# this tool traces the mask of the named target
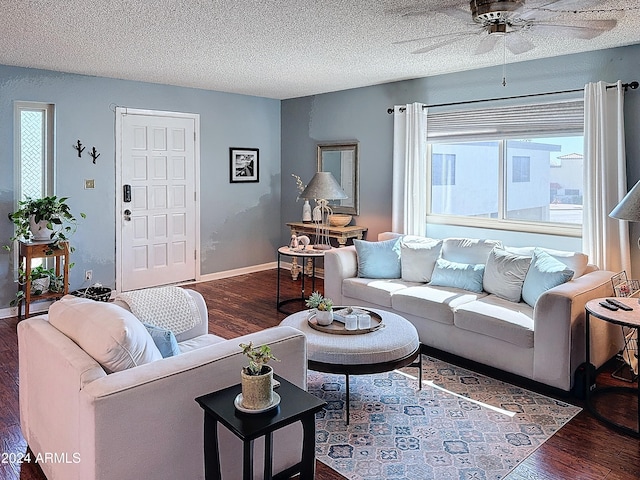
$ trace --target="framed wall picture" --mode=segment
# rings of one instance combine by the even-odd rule
[[[240,148],[232,147],[229,149],[230,153],[230,183],[249,182],[259,182],[259,149],[247,148]]]

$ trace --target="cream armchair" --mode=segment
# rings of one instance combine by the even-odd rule
[[[302,388],[306,388],[306,344],[302,333],[289,327],[277,327],[230,340],[206,334],[208,326],[206,307],[200,295],[192,290],[204,322],[189,335],[182,334],[179,345],[183,353],[122,371],[109,374],[79,346],[49,323],[47,316],[31,318],[18,323],[21,428],[33,455],[46,460],[39,464],[49,480],[119,480],[131,478],[162,480],[189,479],[204,479],[203,430],[203,411],[194,399],[199,396],[239,383],[241,367],[246,363],[238,343],[268,344],[281,361],[276,367],[276,373]],[[299,462],[301,453],[302,431],[298,425],[276,432],[274,440],[274,471],[278,472]],[[223,478],[228,479],[241,477],[242,451],[240,440],[219,426]],[[262,478],[262,446],[256,441],[256,478]]]

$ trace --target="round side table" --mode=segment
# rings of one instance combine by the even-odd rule
[[[590,390],[591,381],[588,367],[586,373],[586,382],[585,403],[588,410],[599,420],[626,434],[640,438],[640,381],[637,387],[623,386],[600,387]],[[636,335],[640,334],[640,304],[637,298],[614,297],[619,301],[632,308],[634,310],[627,311],[620,309],[613,311],[601,306],[600,302],[606,302],[606,298],[602,298],[591,300],[585,305],[585,325],[586,361],[590,364],[590,317],[592,316],[607,322],[630,328],[636,329]],[[612,393],[621,393],[635,398],[637,405],[637,429],[616,422],[596,409],[592,401],[594,397],[606,395]]]
[[[300,272],[301,269],[308,270],[304,263],[310,260],[311,264],[310,272],[313,292],[315,289],[315,282],[316,260],[324,257],[324,253],[328,250],[315,250],[309,247],[303,250],[292,249],[286,246],[278,248],[277,296],[276,305],[278,311],[285,314],[292,313],[284,311],[282,307],[286,304],[294,302],[299,302],[305,299],[305,277],[306,271]],[[301,293],[300,297],[293,298],[282,300],[280,298],[280,293],[281,259],[282,255],[293,257],[292,274],[292,279],[296,280],[298,273],[300,273],[302,278],[301,283]],[[302,259],[303,267],[298,266],[298,258]]]

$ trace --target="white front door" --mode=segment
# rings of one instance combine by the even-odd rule
[[[119,291],[128,291],[142,288],[194,280],[198,277],[198,209],[197,182],[199,149],[196,141],[199,125],[199,115],[148,111],[117,108],[116,116],[117,193],[117,275]]]

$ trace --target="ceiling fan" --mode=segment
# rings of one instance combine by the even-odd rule
[[[434,10],[422,5],[417,5],[396,9],[390,12],[406,17],[430,15],[440,13],[465,22],[468,29],[440,35],[393,42],[397,44],[430,41],[429,45],[416,49],[411,53],[418,54],[426,53],[477,35],[481,37],[473,54],[484,54],[493,50],[499,39],[504,38],[504,48],[517,55],[527,52],[536,47],[527,36],[534,35],[560,35],[566,37],[582,39],[591,39],[615,27],[618,22],[614,19],[597,19],[589,20],[576,18],[579,14],[588,13],[587,9],[601,2],[597,0],[470,0],[470,12],[457,7],[442,8]]]

